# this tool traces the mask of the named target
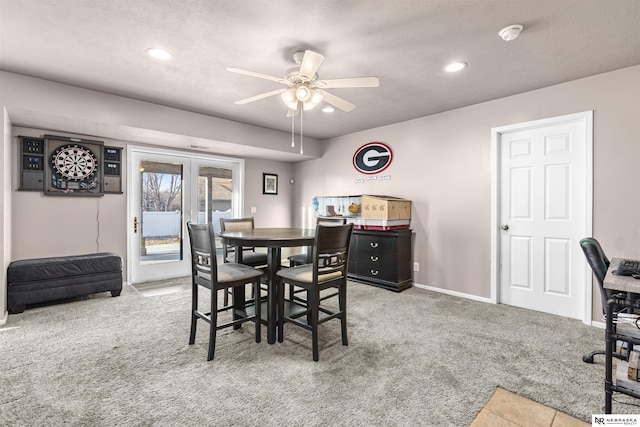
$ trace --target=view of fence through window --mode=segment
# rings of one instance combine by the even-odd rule
[[[184,252],[182,229],[184,200],[183,193],[189,194],[190,183],[183,181],[183,165],[148,161],[141,161],[142,202],[141,247],[140,263],[145,264],[183,260]],[[217,234],[220,230],[220,218],[232,218],[232,170],[214,167],[200,167],[197,180],[197,204],[198,216],[192,219],[200,223],[212,223]]]
[[[174,261],[182,259],[181,242],[182,235],[181,226],[183,200],[182,196],[183,182],[183,172],[181,164],[176,164],[142,161],[140,170],[142,187],[142,219],[141,230],[142,234],[141,245],[141,263]]]

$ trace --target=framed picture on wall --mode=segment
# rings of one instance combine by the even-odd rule
[[[268,194],[277,195],[278,187],[278,175],[276,174],[263,173],[263,194]]]

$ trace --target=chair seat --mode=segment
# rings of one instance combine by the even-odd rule
[[[309,262],[308,259],[308,255],[303,253],[299,254],[297,254],[289,256],[288,259],[292,267],[295,266],[306,264]]]
[[[241,264],[227,263],[219,265],[217,269],[218,283],[221,284],[242,280],[248,280],[262,275],[263,271]],[[199,272],[198,275],[210,281],[210,274]]]
[[[243,252],[242,257],[242,265],[254,266],[267,265],[267,254],[260,252]],[[235,263],[235,257],[233,253],[226,258],[227,263]]]
[[[302,283],[313,283],[313,264],[307,264],[280,270],[276,274],[286,280],[284,281],[290,280]],[[320,283],[336,279],[343,276],[340,271],[332,271],[327,273],[318,275],[318,282]]]

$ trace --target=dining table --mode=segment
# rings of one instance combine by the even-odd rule
[[[235,247],[235,263],[242,263],[242,247],[267,248],[267,267],[265,273],[268,293],[266,304],[266,310],[262,310],[266,315],[267,335],[268,344],[274,344],[276,340],[276,332],[278,319],[281,315],[278,311],[278,280],[277,271],[281,269],[282,248],[289,247],[312,246],[315,238],[315,229],[295,228],[254,228],[245,230],[225,231],[218,234],[223,243]],[[236,302],[234,297],[234,306],[244,305],[244,295],[240,294],[236,296],[241,299]],[[260,296],[255,296],[257,304]],[[279,341],[282,341],[282,337],[278,337]]]

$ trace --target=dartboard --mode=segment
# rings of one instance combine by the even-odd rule
[[[98,168],[98,160],[95,154],[89,149],[81,145],[71,144],[58,147],[51,155],[51,164],[52,170],[55,174],[59,178],[69,181],[79,182],[94,179]]]

